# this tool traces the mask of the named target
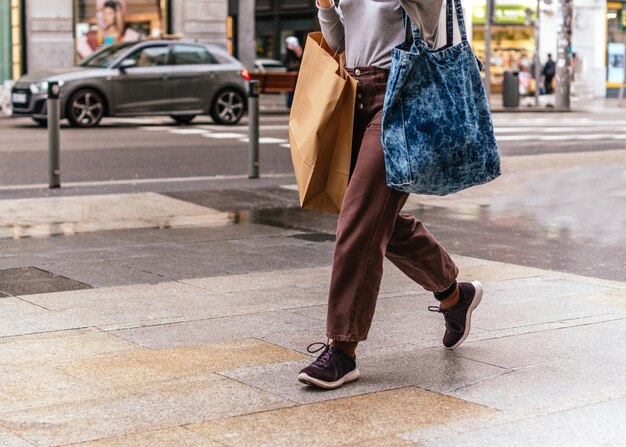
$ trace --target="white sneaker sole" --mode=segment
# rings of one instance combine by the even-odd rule
[[[473,300],[467,311],[466,318],[466,329],[464,334],[462,338],[456,343],[450,347],[444,347],[448,350],[452,350],[456,348],[462,344],[468,336],[470,332],[471,326],[471,319],[472,313],[480,303],[482,299],[483,295],[483,289],[482,284],[478,281],[474,281],[471,283],[475,288],[475,295]]]
[[[305,384],[314,386],[325,389],[335,389],[340,387],[346,383],[356,380],[360,377],[360,373],[358,369],[356,369],[344,375],[341,379],[333,382],[326,382],[312,377],[305,373],[301,373],[296,377],[300,382]]]

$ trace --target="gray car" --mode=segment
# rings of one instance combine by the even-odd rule
[[[48,81],[57,81],[61,87],[60,92],[61,116],[77,127],[94,127],[106,116],[168,115],[181,124],[189,123],[196,115],[209,114],[216,123],[233,125],[240,120],[246,110],[246,81],[250,76],[242,64],[219,47],[191,42],[160,40],[122,43],[104,47],[81,62],[78,66],[25,75],[15,83],[11,97],[14,116],[28,116],[44,125],[46,121],[46,105]]]

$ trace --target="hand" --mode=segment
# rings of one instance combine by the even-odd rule
[[[325,8],[329,8],[335,5],[333,0],[317,0],[320,7]]]

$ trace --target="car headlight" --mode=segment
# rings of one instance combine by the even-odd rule
[[[37,93],[47,92],[48,88],[48,81],[40,81],[42,82],[37,82],[33,83],[30,85],[30,89],[33,94],[39,94]],[[58,81],[59,87],[63,86],[65,82],[63,81]]]

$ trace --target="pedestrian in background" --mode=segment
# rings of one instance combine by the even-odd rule
[[[339,217],[329,295],[327,319],[327,336],[330,342],[310,345],[309,352],[323,351],[315,361],[298,375],[299,382],[326,389],[337,388],[361,375],[356,367],[356,351],[358,343],[366,339],[372,322],[381,281],[385,256],[412,280],[434,294],[440,305],[428,307],[431,311],[443,313],[445,321],[443,343],[446,348],[453,349],[459,346],[469,334],[471,314],[481,300],[483,292],[479,281],[457,283],[458,268],[447,252],[415,216],[400,214],[409,194],[387,187],[381,132],[382,110],[392,58],[392,49],[405,41],[406,33],[403,24],[403,7],[419,28],[422,36],[431,47],[437,45],[443,0],[340,0],[337,7],[331,0],[318,0],[319,19],[324,37],[332,49],[344,53],[348,71],[358,81],[353,136],[351,175]],[[313,345],[322,345],[315,351]]]
[[[546,94],[550,94],[554,92],[553,85],[552,87],[553,82],[556,72],[556,65],[552,58],[552,54],[547,54],[548,59],[545,64],[542,71],[542,75],[544,76],[544,85]]]
[[[289,72],[298,72],[300,68],[303,51],[298,38],[294,36],[288,36],[285,41],[287,46],[286,53],[282,60],[282,62]],[[287,106],[290,110],[293,102],[294,92],[287,93]]]

